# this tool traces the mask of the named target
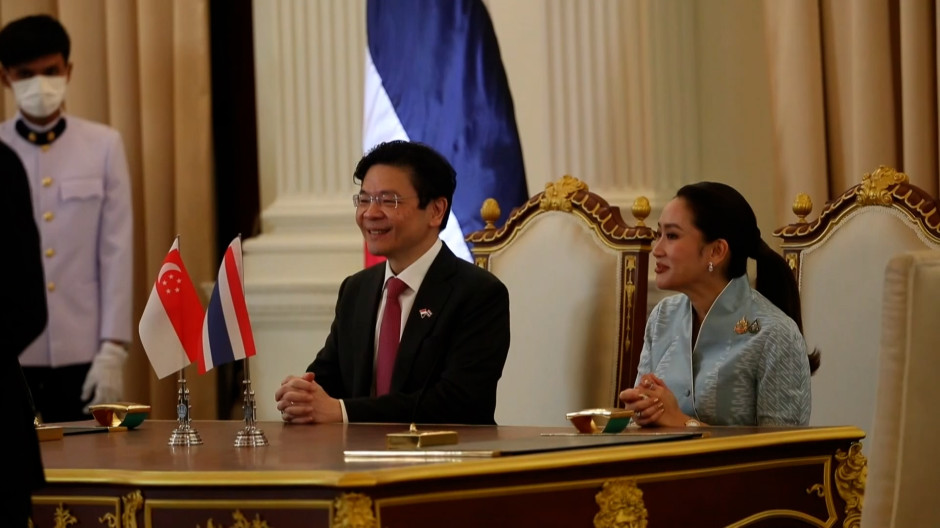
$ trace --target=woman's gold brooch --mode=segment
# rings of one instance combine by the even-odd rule
[[[746,317],[742,317],[734,326],[734,333],[741,335],[746,333],[755,334],[760,331],[760,322],[756,319],[751,322],[747,321]]]

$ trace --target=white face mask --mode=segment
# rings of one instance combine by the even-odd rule
[[[34,117],[43,118],[50,116],[60,108],[64,99],[68,80],[66,76],[54,76],[36,75],[31,78],[10,82],[18,105],[22,112]]]

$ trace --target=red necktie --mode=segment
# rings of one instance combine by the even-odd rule
[[[390,277],[386,283],[387,296],[380,329],[377,359],[376,382],[376,396],[388,394],[390,388],[392,375],[399,346],[401,331],[401,308],[399,297],[409,286],[396,277]]]

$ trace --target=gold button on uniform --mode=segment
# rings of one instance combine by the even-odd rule
[[[45,256],[48,257],[53,257],[55,254],[55,250],[51,248],[50,248],[45,251]]]
[[[43,218],[46,222],[51,221],[54,217],[54,213],[50,211],[46,211],[48,212],[43,213]]]
[[[51,177],[46,177],[41,180],[41,185],[44,187],[48,187],[52,184],[52,180],[53,181]]]
[[[48,282],[47,285],[47,290],[51,292],[54,291],[55,291],[56,286],[54,282]]]

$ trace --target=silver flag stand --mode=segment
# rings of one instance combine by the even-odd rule
[[[257,447],[270,445],[262,430],[256,427],[256,405],[254,397],[254,392],[251,386],[249,367],[249,361],[246,357],[244,360],[244,403],[243,407],[244,413],[245,426],[242,430],[238,432],[234,444],[235,447]]]
[[[201,445],[203,442],[199,434],[191,425],[189,389],[186,384],[184,369],[179,369],[178,386],[178,393],[177,414],[178,424],[175,430],[171,434],[168,443],[171,446],[184,446]]]

